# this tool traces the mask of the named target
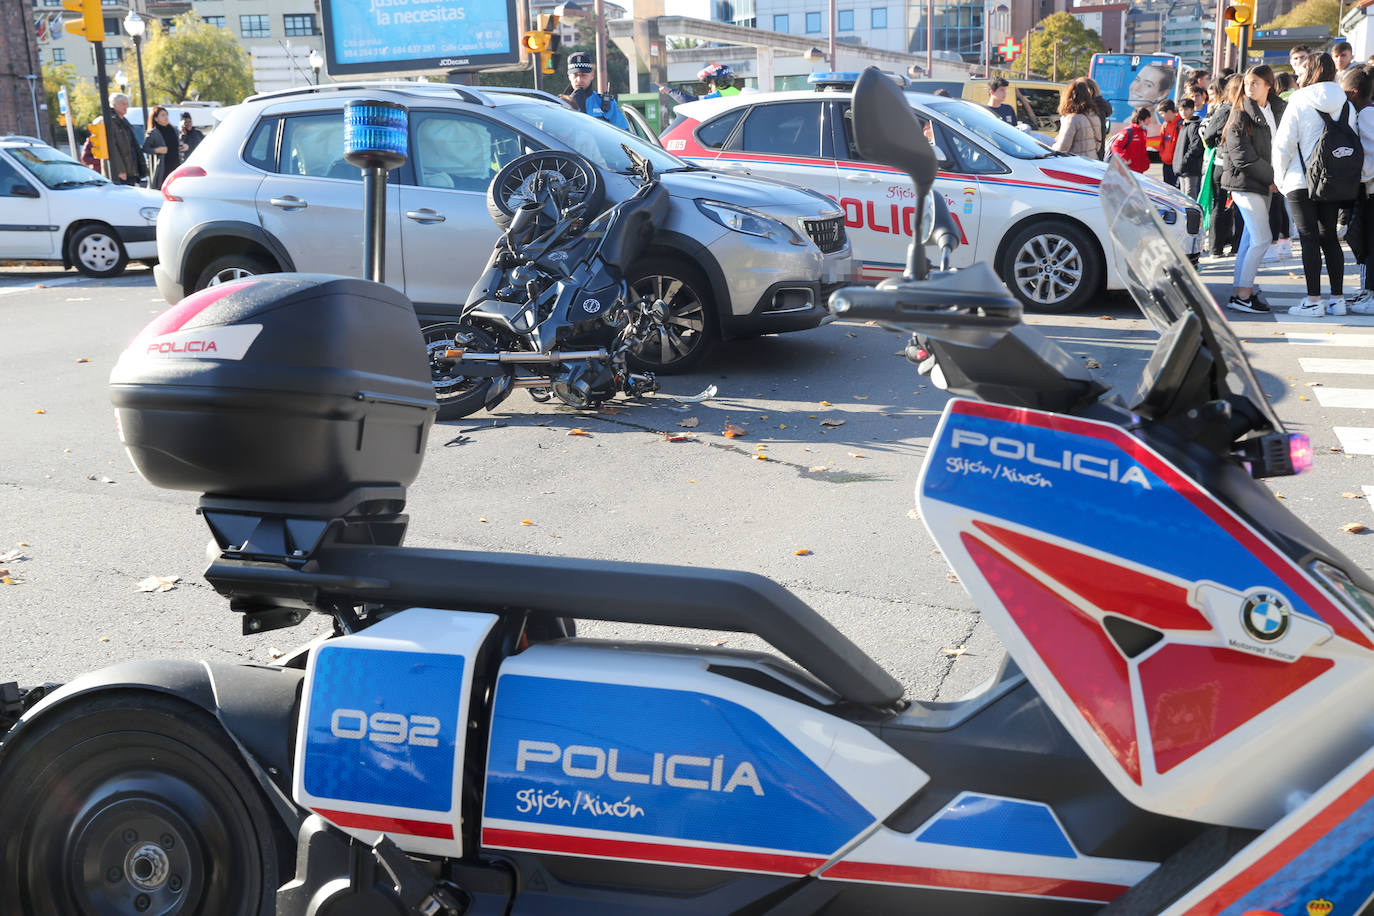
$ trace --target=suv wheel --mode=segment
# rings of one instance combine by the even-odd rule
[[[689,371],[704,357],[718,336],[716,307],[705,278],[697,269],[669,257],[651,256],[642,259],[632,266],[627,277],[633,295],[664,299],[670,314],[662,331],[628,353],[628,360],[634,368],[662,374],[675,374]]]
[[[275,269],[258,256],[245,253],[237,253],[220,256],[214,260],[202,271],[195,284],[195,291],[249,277],[275,272]]]
[[[1105,265],[1096,245],[1080,227],[1062,220],[1036,220],[1020,228],[1007,240],[1000,273],[1007,286],[1028,310],[1045,313],[1067,313],[1078,309],[1102,288]]]
[[[127,264],[127,254],[117,234],[109,227],[102,224],[85,226],[73,233],[69,240],[67,253],[70,261],[81,274],[95,278],[111,278],[122,274]]]

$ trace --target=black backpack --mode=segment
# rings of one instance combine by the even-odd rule
[[[1314,201],[1347,201],[1357,199],[1363,164],[1363,148],[1357,131],[1347,120],[1350,104],[1346,101],[1337,120],[1322,111],[1317,112],[1324,122],[1323,130],[1310,158],[1306,159],[1305,175],[1310,199]]]

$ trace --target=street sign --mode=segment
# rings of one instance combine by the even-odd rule
[[[59,111],[64,116],[69,114],[68,99],[65,86],[61,86],[58,93]]]
[[[997,48],[998,51],[1008,63],[1016,61],[1023,47],[1016,41],[1014,37],[1008,36],[1004,43]]]

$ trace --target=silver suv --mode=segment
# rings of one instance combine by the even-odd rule
[[[256,96],[225,111],[218,126],[163,186],[165,202],[157,221],[158,289],[173,304],[189,292],[248,275],[281,270],[362,276],[362,192],[359,170],[343,161],[343,106],[353,99],[374,98],[398,102],[410,111],[410,159],[392,174],[387,201],[386,280],[412,299],[421,322],[454,318],[483,266],[499,233],[489,212],[488,185],[502,165],[527,152],[551,148],[580,152],[607,171],[607,197],[613,201],[632,192],[626,146],[652,161],[670,195],[669,218],[647,253],[627,270],[634,289],[665,298],[672,312],[672,335],[640,358],[662,372],[684,371],[696,363],[715,340],[810,328],[829,320],[826,293],[849,277],[852,262],[841,209],[831,200],[797,185],[724,174],[691,165],[624,131],[539,97],[439,84],[332,85]]]

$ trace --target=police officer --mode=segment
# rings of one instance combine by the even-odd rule
[[[678,103],[686,103],[702,98],[711,98],[740,95],[740,90],[734,86],[734,73],[728,65],[711,63],[698,73],[697,78],[708,86],[708,93],[699,97],[687,92],[658,84],[652,84],[660,93],[668,96]]]
[[[618,127],[628,130],[628,122],[615,99],[606,97],[592,88],[594,64],[590,55],[584,52],[576,52],[568,56],[567,68],[570,87],[561,97],[569,102],[574,109],[606,121]]]

